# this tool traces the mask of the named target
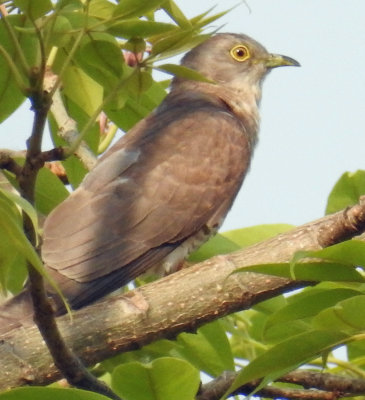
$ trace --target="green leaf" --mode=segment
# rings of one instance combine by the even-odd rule
[[[201,246],[194,252],[189,256],[189,260],[193,262],[199,262],[220,254],[226,254],[234,251],[240,249],[238,245],[221,234],[218,234],[213,237],[207,242]]]
[[[282,342],[273,347],[255,359],[245,367],[241,371],[227,392],[226,395],[248,382],[265,377],[257,390],[268,383],[314,358],[340,344],[347,340],[348,336],[339,332],[327,330],[311,330],[297,335]]]
[[[197,71],[181,65],[171,64],[161,64],[163,65],[155,66],[154,68],[161,71],[186,79],[194,80],[204,82],[214,83],[214,82],[210,80],[203,75]]]
[[[19,207],[27,214],[31,221],[33,225],[35,232],[37,232],[37,234],[39,229],[38,224],[38,219],[36,211],[33,207],[28,201],[16,194],[7,190],[4,190],[0,188],[0,196],[6,197],[9,200],[15,204]]]
[[[168,399],[181,400],[189,400],[193,399],[198,390],[200,382],[199,372],[186,361],[173,358],[168,357],[156,359],[151,364],[144,364],[136,362],[127,363],[116,368],[112,375],[112,389],[125,400],[164,400]]]
[[[67,158],[67,160],[64,160],[62,163],[67,173],[68,180],[71,185],[73,189],[76,189],[81,183],[85,176],[89,171],[88,171],[80,160],[75,156],[72,156]]]
[[[72,26],[68,18],[62,15],[57,15],[54,20],[54,15],[52,15],[52,20],[50,17],[45,27],[45,33],[46,35],[51,28],[51,30],[49,33],[49,45],[60,47],[66,46],[70,42],[73,37],[72,30]]]
[[[196,30],[192,28],[188,30],[178,31],[168,35],[157,35],[154,37],[149,38],[149,40],[153,45],[151,54],[152,58],[156,58],[160,59],[174,56],[175,55],[191,49],[210,37],[210,35],[197,35]]]
[[[360,196],[365,194],[365,170],[359,170],[355,172],[348,172],[344,173],[335,185],[330,194],[328,200],[326,210],[326,214],[330,214],[341,210],[349,206],[357,203]]]
[[[103,87],[100,85],[86,74],[82,69],[74,66],[69,66],[66,70],[63,77],[63,86],[65,95],[67,96],[90,116],[94,113],[101,103],[103,98]],[[78,90],[75,90],[76,86]]]
[[[293,296],[289,298],[290,303],[280,309],[269,316],[266,324],[266,328],[269,328],[276,324],[286,324],[291,321],[316,316],[321,311],[345,299],[359,295],[360,292],[355,290],[343,288],[338,289],[322,290],[312,290],[304,294],[302,293]]]
[[[159,105],[162,100],[166,95],[164,87],[161,83],[153,82],[151,86],[143,93],[139,95],[138,99],[129,96],[123,108],[113,108],[113,104],[106,104],[104,111],[108,116],[118,127],[124,131],[126,131],[133,127],[136,123],[146,116]],[[131,95],[130,90],[129,93]]]
[[[173,0],[168,0],[163,4],[163,8],[168,15],[182,28],[191,28],[192,26],[191,22],[187,19],[183,13],[177,5]]]
[[[263,241],[294,228],[294,226],[286,224],[267,224],[265,225],[259,225],[251,227],[224,232],[223,235],[240,246],[240,248],[249,246],[258,242]]]
[[[206,18],[203,18],[206,16],[216,7],[214,6],[207,11],[197,16],[190,19],[190,21],[193,25],[197,25],[201,27],[207,26],[209,24],[224,16],[235,8],[235,6],[227,10],[218,13],[213,15]]]
[[[151,11],[157,10],[166,0],[148,0],[150,1],[142,0],[123,0],[116,8],[114,12],[114,16],[126,18],[138,17],[142,16]]]
[[[128,79],[126,83],[126,88],[135,98],[139,99],[143,93],[144,92],[148,90],[151,86],[153,82],[152,76],[149,72],[143,71],[138,68],[134,71],[134,72]]]
[[[351,240],[342,242],[332,246],[327,247],[321,250],[316,251],[302,252],[297,252],[296,261],[306,257],[313,258],[320,258],[324,260],[330,260],[343,263],[344,264],[356,266],[365,266],[365,243],[359,240]]]
[[[182,333],[178,336],[177,341],[181,347],[178,352],[193,365],[200,370],[203,371],[212,376],[217,376],[226,370],[234,370],[234,363],[229,341],[220,321],[215,321],[215,322],[207,324],[200,328],[196,334]]]
[[[166,340],[168,339],[163,339],[158,341],[142,347],[141,349],[127,352],[120,354],[109,359],[103,361],[102,364],[105,369],[110,372],[113,372],[114,369],[121,364],[133,362],[140,362],[145,364],[159,358],[164,357],[182,358],[178,352],[178,345],[176,341]]]
[[[277,276],[293,279],[307,281],[329,281],[364,282],[364,277],[351,265],[333,262],[304,262],[302,263],[296,263],[293,265],[289,263],[265,264],[246,267],[235,270],[234,273],[251,272]]]
[[[112,18],[113,14],[114,13],[116,8],[116,4],[114,4],[110,1],[106,0],[94,0],[89,3],[88,15],[91,16],[98,18],[104,19],[108,19]]]
[[[104,34],[102,39],[94,40],[87,40],[80,48],[76,55],[76,59],[78,64],[83,70],[87,74],[94,80],[104,87],[105,90],[111,91],[120,80],[124,72],[124,60],[122,52],[118,44],[113,37],[114,36]]]
[[[293,258],[292,262],[288,263],[266,264],[240,268],[234,273],[248,271],[284,277],[291,279],[315,281],[344,281],[363,282],[365,278],[354,268],[360,266],[365,266],[365,243],[358,240],[350,240],[316,251],[301,251],[296,253]],[[307,258],[308,260],[317,259],[323,259],[323,262],[306,262]]]
[[[10,68],[4,57],[0,51],[0,122],[1,122],[11,115],[22,103],[25,99],[25,97],[18,85]],[[18,56],[15,54],[13,42],[9,35],[3,19],[2,17],[0,20],[0,45],[14,61],[16,66],[18,66]],[[21,16],[17,15],[13,15],[5,17],[9,24],[14,28],[20,24],[25,24],[21,20]],[[34,51],[34,46],[30,41],[33,35],[28,35],[30,39],[27,44],[30,48],[22,47],[23,53],[29,52],[30,49]],[[18,39],[25,36],[21,34],[17,34]],[[22,75],[22,71],[18,67],[18,73]]]
[[[360,365],[364,366],[365,362],[365,340],[356,340],[347,344],[346,349],[347,347],[347,352],[348,360],[352,362],[355,365]]]
[[[69,32],[77,37],[81,30],[90,30],[89,34],[93,35],[97,32],[102,32],[106,29],[104,25],[100,23],[100,20],[96,18],[89,15],[87,17],[82,8],[80,9],[77,8],[77,5],[74,6],[75,10],[72,9],[74,7],[70,6],[71,10],[67,7],[59,14],[67,18],[69,22],[70,22],[74,32]]]
[[[315,317],[313,323],[314,327],[321,329],[331,329],[334,331],[339,331],[352,333],[362,332],[365,328],[365,314],[358,311],[364,309],[365,305],[365,295],[358,295],[339,302],[336,305],[321,312]]]
[[[152,21],[148,21],[137,19],[131,19],[127,20],[123,20],[115,22],[108,26],[108,31],[114,35],[120,36],[124,38],[130,38],[134,37],[145,38],[154,35],[176,30],[176,26],[172,24]]]
[[[257,304],[249,311],[259,311],[259,315],[254,315],[250,317],[248,330],[250,339],[254,339],[261,344],[254,347],[254,354],[259,354],[263,352],[262,349],[263,339],[265,339],[265,344],[281,342],[287,338],[295,335],[309,329],[309,325],[306,320],[299,320],[291,321],[291,323],[279,324],[274,325],[271,329],[267,329],[267,322],[270,318],[272,314],[274,314],[286,306],[291,299],[291,297],[288,298],[281,295]],[[260,317],[260,314],[264,316],[264,318]],[[252,354],[249,359],[253,359]]]
[[[28,272],[25,258],[20,254],[15,251],[12,251],[10,246],[6,250],[7,257],[9,256],[8,260],[3,263],[3,260],[0,260],[0,264],[1,266],[0,270],[1,280],[1,287],[7,291],[16,294],[20,292],[24,287],[24,283],[28,275]],[[1,249],[0,246],[0,251],[4,254]]]
[[[267,314],[258,311],[254,309],[250,309],[248,310],[232,314],[224,319],[226,325],[226,329],[230,336],[231,350],[235,358],[240,358],[246,360],[252,360],[259,354],[263,353],[267,348],[262,342],[263,334],[263,328],[267,319]]]
[[[24,261],[24,258],[22,254],[18,252],[18,251],[7,231],[1,227],[1,220],[0,223],[0,282],[2,291],[6,293],[8,286],[9,278],[11,275],[12,268],[17,258]],[[10,219],[15,225],[21,226],[21,217],[19,211],[14,203],[5,196],[1,194],[0,199],[0,218],[2,217],[2,213],[6,214],[5,218]]]
[[[52,10],[53,8],[51,0],[36,0],[38,1],[30,0],[13,0],[15,6],[19,8],[25,14],[30,17],[30,19],[34,20],[46,14]]]
[[[51,171],[46,168],[42,168],[37,175],[37,179],[35,187],[35,201],[36,207],[42,214],[47,215],[60,203],[68,197],[69,193],[62,182]]]
[[[17,388],[0,394],[0,400],[66,400],[110,400],[109,398],[99,394],[89,391],[71,388],[65,389],[46,387],[26,387],[22,388]]]
[[[43,264],[35,250],[26,237],[22,229],[20,217],[14,209],[14,203],[11,202],[4,196],[0,198],[0,231],[3,238],[7,238],[10,248],[15,249],[15,251],[23,255],[40,273],[44,274],[43,269]]]
[[[313,317],[315,317],[322,311],[329,307],[333,306],[344,299],[359,295],[359,291],[343,288],[326,290],[314,288],[308,288],[300,293],[288,298],[288,304],[275,312],[268,316],[264,329],[263,336],[266,342],[277,343],[296,334],[297,334],[318,326],[313,323]]]
[[[17,204],[24,208],[26,213],[30,213],[31,218],[36,219],[34,211],[30,205],[21,200],[14,198],[7,193],[6,197],[0,190],[0,250],[3,250],[1,253],[8,254],[5,258],[5,270],[8,269],[10,264],[14,262],[13,252],[22,256],[43,276],[44,276],[55,289],[62,299],[64,298],[57,285],[44,268],[43,264],[38,254],[33,246],[29,241],[24,232],[22,226],[22,220],[19,211],[14,205]],[[5,278],[1,277],[2,284],[5,282]],[[65,304],[67,309],[69,305]],[[6,246],[2,249],[1,246]]]
[[[145,40],[139,37],[133,37],[121,44],[121,49],[125,50],[134,54],[140,53],[144,53],[146,50],[146,44]]]

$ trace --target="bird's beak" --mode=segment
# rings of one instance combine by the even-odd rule
[[[300,63],[294,59],[286,56],[275,54],[270,54],[268,58],[265,61],[265,66],[268,68],[274,68],[282,66],[300,66]]]

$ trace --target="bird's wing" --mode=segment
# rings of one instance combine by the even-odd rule
[[[197,107],[191,106],[184,109],[175,109],[158,113],[146,118],[119,141],[100,161],[94,170],[87,176],[82,185],[50,214],[45,224],[42,256],[46,265],[66,277],[81,283],[90,282],[124,268],[128,281],[151,267],[175,247],[207,225],[216,224],[225,216],[240,186],[249,164],[250,150],[246,133],[241,123],[232,115],[223,109],[211,106]],[[128,267],[133,271],[132,276],[127,272]]]

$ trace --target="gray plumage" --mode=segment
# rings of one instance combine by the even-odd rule
[[[271,68],[284,65],[299,65],[289,57],[270,55],[264,47],[245,35],[229,34],[217,34],[192,50],[183,58],[182,65],[197,70],[215,83],[199,82],[175,77],[169,94],[157,109],[133,128],[100,158],[95,168],[86,177],[78,189],[74,192],[48,216],[44,228],[42,258],[49,272],[57,282],[73,308],[79,308],[124,285],[148,269],[161,265],[166,269],[174,269],[190,251],[216,232],[231,207],[248,169],[257,137],[259,121],[258,107],[261,97],[261,83]]]

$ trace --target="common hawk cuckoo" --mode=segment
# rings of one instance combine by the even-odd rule
[[[80,308],[117,289],[153,267],[160,266],[167,271],[172,270],[194,249],[216,232],[231,207],[248,169],[257,138],[262,81],[272,68],[283,66],[299,66],[296,61],[288,57],[269,53],[263,46],[246,35],[225,33],[213,36],[186,54],[181,65],[198,71],[211,82],[196,81],[175,77],[172,82],[171,90],[159,107],[127,133],[99,159],[97,165],[85,178],[80,186],[48,216],[44,226],[42,257],[48,271],[55,280],[73,308]],[[11,314],[27,296],[25,291],[0,310],[1,315]]]

